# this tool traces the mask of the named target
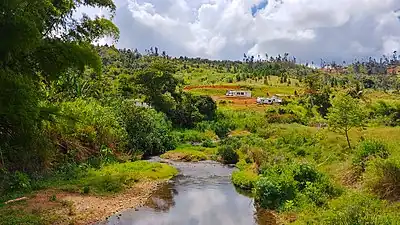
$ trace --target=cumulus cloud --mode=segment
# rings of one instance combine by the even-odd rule
[[[151,46],[156,46],[175,56],[183,55],[204,57],[216,59],[240,59],[244,53],[256,55],[275,55],[287,52],[301,60],[308,61],[323,58],[330,60],[349,60],[360,57],[373,56],[379,57],[383,54],[387,54],[400,48],[400,29],[399,14],[400,2],[395,0],[225,0],[116,0],[117,8],[115,23],[120,27],[121,35],[118,47],[135,48],[142,50]]]

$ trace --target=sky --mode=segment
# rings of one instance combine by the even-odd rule
[[[155,46],[173,56],[181,56],[198,57],[214,59],[242,59],[244,54],[264,57],[287,53],[296,57],[299,62],[319,62],[322,58],[327,61],[334,61],[339,62],[370,57],[380,57],[384,54],[389,55],[395,50],[400,50],[400,0],[395,0],[115,0],[117,8],[113,21],[120,28],[120,38],[116,45],[121,48],[136,48],[140,51]],[[104,10],[83,8],[78,10],[90,15],[97,14],[104,14]]]

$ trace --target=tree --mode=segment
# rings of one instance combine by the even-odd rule
[[[167,151],[175,148],[175,140],[171,132],[171,126],[170,122],[166,120],[165,115],[150,108],[144,108],[135,106],[134,102],[130,101],[126,101],[122,106],[121,114],[128,137],[128,148],[131,150],[141,152],[146,156],[161,154]]]
[[[211,97],[207,96],[196,96],[190,93],[182,93],[181,99],[177,101],[176,107],[168,110],[167,115],[174,125],[179,127],[186,128],[190,128],[195,127],[196,123],[200,122],[204,120],[210,120],[214,119],[216,112],[217,106],[215,102]]]
[[[83,72],[87,66],[92,67],[96,73],[101,73],[101,61],[92,44],[107,35],[117,40],[119,33],[118,28],[108,19],[101,17],[90,18],[84,15],[79,19],[76,14],[77,9],[82,6],[93,7],[98,7],[110,10],[113,14],[116,8],[112,0],[14,0],[0,2],[0,51],[0,84],[4,84],[0,90],[0,142],[1,167],[11,170],[40,170],[48,154],[42,151],[48,149],[42,145],[47,141],[40,141],[43,137],[42,123],[45,118],[49,118],[50,111],[39,104],[44,95],[43,89],[62,76],[69,76],[68,70]],[[81,84],[75,85],[80,95],[85,88]],[[33,165],[37,166],[34,168],[27,168]],[[15,156],[20,156],[16,161]]]
[[[133,82],[137,85],[139,94],[143,95],[145,99],[145,102],[151,105],[158,111],[162,112],[167,113],[169,109],[174,107],[177,101],[180,96],[177,89],[182,83],[182,81],[175,77],[176,68],[163,59],[159,59],[161,60],[156,60],[150,64],[148,68],[138,71],[133,78]]]
[[[351,144],[349,138],[349,132],[352,128],[359,127],[363,126],[364,114],[361,107],[358,99],[355,99],[348,95],[340,94],[332,99],[331,100],[332,107],[328,111],[328,115],[327,115],[329,127],[333,130],[340,133],[344,134],[346,138],[347,142],[349,148],[351,148]]]

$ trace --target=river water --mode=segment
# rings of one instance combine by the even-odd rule
[[[142,208],[127,210],[118,215],[111,216],[108,220],[100,224],[105,225],[268,225],[277,224],[272,214],[256,209],[252,198],[243,195],[236,191],[230,180],[230,176],[234,168],[211,161],[206,161],[195,163],[176,162],[166,161],[179,170],[180,174],[170,182],[164,185],[157,190]],[[154,161],[162,161],[157,157],[150,160]]]

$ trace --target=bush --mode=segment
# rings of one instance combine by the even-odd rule
[[[318,210],[318,212],[313,215],[299,219],[295,224],[320,224],[335,225],[339,224],[358,225],[369,224],[373,225],[388,224],[398,224],[400,217],[396,209],[391,209],[387,202],[380,200],[373,196],[360,193],[349,193],[330,202],[327,210]]]
[[[211,148],[216,147],[215,143],[211,140],[206,140],[202,143],[202,147]]]
[[[93,156],[101,156],[101,150],[104,146],[112,150],[124,150],[126,143],[126,133],[121,124],[117,116],[111,108],[102,106],[96,100],[86,100],[78,99],[73,102],[65,102],[60,104],[60,115],[55,118],[55,122],[48,125],[48,129],[52,134],[54,140],[60,148],[63,153],[73,153],[72,157],[76,160],[81,161]]]
[[[126,102],[123,106],[121,112],[125,127],[128,134],[128,147],[133,150],[143,152],[145,156],[149,156],[161,154],[176,147],[176,137],[172,135],[171,131],[172,129],[171,124],[168,122],[163,114],[157,112],[153,109],[137,107],[132,103]]]
[[[384,101],[379,101],[372,107],[372,111],[370,112],[370,116],[371,118],[375,118],[381,123],[386,126],[398,126],[400,123],[400,104],[392,105]]]
[[[378,158],[370,162],[366,170],[365,177],[365,181],[366,187],[370,189],[370,190],[378,195],[382,198],[396,201],[400,200],[400,160],[395,158],[383,159]]]
[[[298,184],[298,188],[300,191],[306,188],[307,184],[316,182],[319,178],[320,175],[318,171],[317,171],[311,166],[307,164],[301,164],[294,169],[294,174],[293,172],[294,178],[294,180],[296,180]]]
[[[31,181],[28,175],[22,172],[18,171],[17,171],[10,177],[9,186],[10,190],[13,191],[23,191],[30,190],[31,188]]]
[[[307,164],[283,164],[281,165],[273,166],[266,170],[258,182],[256,182],[255,189],[255,200],[263,207],[269,209],[276,209],[283,210],[287,209],[286,202],[293,201],[298,206],[305,204],[311,204],[319,206],[326,204],[329,199],[340,194],[340,191],[333,186],[325,175],[319,172],[313,167]]]
[[[189,149],[178,149],[176,150],[169,151],[160,156],[162,157],[160,158],[170,159],[176,161],[192,162],[196,162],[206,160],[208,159],[207,155],[203,152],[195,150]]]
[[[15,74],[10,71],[4,71],[4,68],[0,70],[0,151],[2,168],[5,168],[11,172],[18,171],[16,170],[32,173],[43,169],[47,169],[51,162],[54,152],[45,133],[42,128],[42,120],[48,117],[48,114],[40,104],[40,87],[32,80],[32,76],[24,76],[20,74]]]
[[[196,96],[190,93],[183,93],[175,108],[173,109],[168,109],[167,114],[168,118],[170,118],[174,125],[184,128],[193,128],[198,123],[204,120],[210,120],[214,119],[217,107],[216,103],[211,97],[207,96]]]
[[[226,138],[232,129],[234,127],[229,122],[225,121],[219,121],[214,124],[213,129],[217,136],[221,139]]]
[[[179,138],[179,142],[181,142],[185,143],[189,142],[193,143],[194,142],[199,143],[205,141],[209,141],[213,140],[217,138],[215,134],[211,131],[209,130],[205,130],[204,132],[196,130],[182,130],[184,131],[174,132],[177,137]]]
[[[353,160],[353,165],[356,166],[360,167],[362,171],[364,171],[366,166],[367,161],[372,157],[375,157],[386,158],[389,156],[389,152],[387,147],[384,142],[373,140],[366,140],[361,142],[358,146],[357,151]]]
[[[297,191],[296,183],[293,178],[287,172],[282,174],[271,174],[268,176],[263,176],[256,182],[255,187],[255,200],[259,203],[261,207],[268,209],[279,209],[286,201],[294,199],[296,195]]]
[[[218,148],[218,153],[217,151],[218,156],[220,156],[223,163],[228,164],[235,164],[238,162],[239,158],[238,154],[236,152],[232,146],[226,145],[228,146],[222,146]]]
[[[257,174],[253,172],[248,170],[244,171],[237,170],[232,173],[232,183],[236,186],[242,189],[247,190],[251,190],[258,179],[258,175]]]

